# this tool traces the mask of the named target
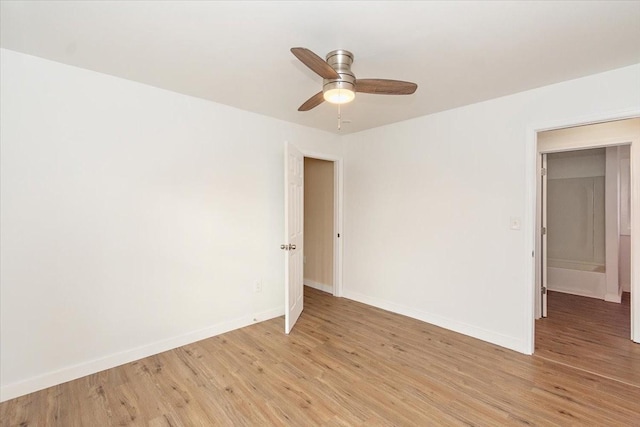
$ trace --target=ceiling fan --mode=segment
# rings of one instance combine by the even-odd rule
[[[417,84],[411,82],[382,79],[357,79],[350,68],[355,56],[351,52],[344,50],[337,50],[330,52],[326,55],[326,61],[307,48],[295,47],[290,50],[300,61],[317,74],[323,78],[323,90],[312,96],[299,107],[297,111],[309,111],[325,101],[336,104],[342,104],[350,102],[354,99],[356,92],[389,95],[404,95],[413,94],[417,88]]]

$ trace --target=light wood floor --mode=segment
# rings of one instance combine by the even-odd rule
[[[181,426],[240,425],[348,426],[509,425],[591,425],[610,426],[639,425],[640,388],[575,369],[535,356],[526,356],[414,320],[306,288],[305,309],[291,336],[283,334],[283,318],[275,319],[202,341],[0,404],[1,425],[42,426],[98,426],[121,425]]]
[[[550,292],[548,296],[548,318],[536,320],[536,341],[535,356],[555,361],[602,375],[640,387],[640,344],[633,343],[630,339],[630,293],[624,293],[621,305],[601,300],[556,292]]]

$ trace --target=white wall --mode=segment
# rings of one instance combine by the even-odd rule
[[[148,355],[284,313],[283,254],[279,247],[283,240],[283,147],[286,139],[307,150],[341,157],[341,144],[337,136],[171,92],[9,51],[1,50],[1,266],[1,396],[4,400]],[[263,293],[253,294],[253,282],[262,279]]]
[[[418,318],[525,353],[533,352],[533,302],[534,196],[533,164],[535,157],[535,130],[553,123],[559,125],[579,122],[587,117],[605,117],[621,111],[640,111],[640,65],[636,65],[362,132],[345,136],[345,296]],[[523,230],[510,230],[511,218],[522,220]],[[419,89],[428,92],[428,84]],[[639,149],[632,155],[640,157]]]

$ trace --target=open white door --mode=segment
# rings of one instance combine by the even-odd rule
[[[303,309],[303,226],[304,188],[303,184],[304,174],[304,156],[294,145],[287,143],[285,149],[285,242],[281,247],[285,252],[285,333],[289,334]]]
[[[541,317],[547,317],[547,263],[548,259],[547,248],[547,154],[542,154],[541,185],[541,256],[542,260],[541,265]]]

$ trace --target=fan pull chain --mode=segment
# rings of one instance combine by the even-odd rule
[[[341,104],[338,104],[338,118],[337,116],[338,122],[338,129],[340,132],[341,128]]]

